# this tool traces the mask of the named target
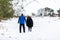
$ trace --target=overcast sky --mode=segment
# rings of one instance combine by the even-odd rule
[[[47,7],[51,8],[55,10],[58,10],[60,7],[60,0],[35,0],[37,1],[29,0],[24,0],[24,4],[25,8],[23,8],[27,11],[24,12],[27,14],[33,13],[31,12],[37,13],[37,10],[41,8]],[[22,0],[17,1],[19,0],[14,0],[13,2],[14,8],[16,10],[20,9],[21,1]],[[18,5],[15,5],[14,3],[18,3]]]

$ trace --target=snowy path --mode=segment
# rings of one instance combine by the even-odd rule
[[[10,20],[0,22],[0,40],[60,40],[60,19],[57,17],[52,17],[54,18],[50,17],[35,17],[33,18],[34,22],[34,26],[32,32],[28,32],[28,28],[26,26],[26,33],[21,32],[23,33],[19,33],[19,25],[18,22],[17,24],[18,18],[14,18]]]

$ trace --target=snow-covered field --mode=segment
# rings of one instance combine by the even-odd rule
[[[0,22],[0,40],[60,40],[60,18],[58,17],[33,17],[34,25],[32,31],[33,32],[28,32],[28,29],[26,25],[25,24],[26,30],[26,32],[25,33],[21,32],[23,33],[19,33],[19,29],[18,18],[12,18],[12,19]]]

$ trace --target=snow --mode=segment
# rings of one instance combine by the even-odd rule
[[[34,25],[32,31],[33,32],[28,32],[28,29],[26,25],[25,24],[26,32],[25,33],[21,32],[23,33],[19,33],[19,29],[18,18],[14,18],[6,20],[4,20],[1,22],[0,23],[0,40],[60,40],[60,18],[58,17],[32,17],[33,21],[34,21]]]
[[[22,12],[26,15],[31,15],[33,13],[37,14],[37,11],[38,9],[47,7],[53,9],[56,14],[58,9],[59,11],[60,6],[59,3],[60,5],[60,0],[24,0],[23,4],[24,6],[24,10],[26,11]],[[13,3],[13,9],[14,9],[16,13],[20,13],[20,11],[18,11],[22,8],[20,7],[22,2],[20,1],[22,0],[13,0],[12,5]],[[17,5],[17,3],[18,3],[18,4]]]

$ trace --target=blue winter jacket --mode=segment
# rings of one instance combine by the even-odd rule
[[[21,24],[25,24],[25,17],[24,16],[20,16],[18,20],[18,23]]]

